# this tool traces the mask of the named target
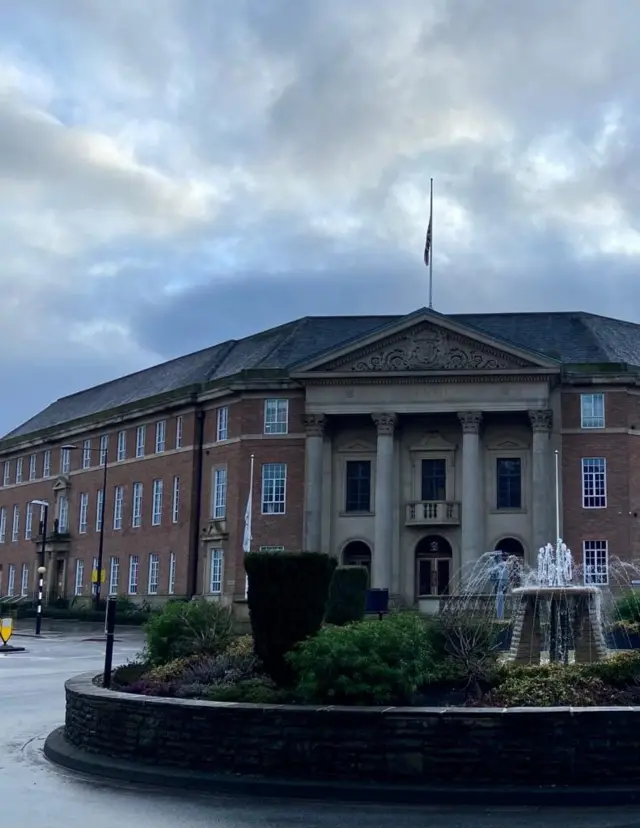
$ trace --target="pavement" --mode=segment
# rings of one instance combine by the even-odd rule
[[[92,777],[64,770],[48,761],[42,752],[45,737],[64,722],[64,681],[72,675],[94,670],[100,673],[104,650],[103,642],[87,640],[95,636],[95,630],[47,630],[43,639],[20,637],[27,651],[0,656],[0,824],[45,828],[112,828],[119,823],[143,828],[337,828],[508,828],[640,828],[640,806],[608,808],[599,807],[551,809],[519,807],[402,806],[390,804],[367,804],[252,796],[211,795],[192,791],[173,790]],[[139,630],[120,629],[114,655],[117,664],[134,658],[142,643]]]

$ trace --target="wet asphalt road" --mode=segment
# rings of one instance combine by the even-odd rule
[[[135,825],[139,828],[271,828],[504,828],[640,828],[640,808],[571,810],[554,811],[530,809],[409,807],[312,802],[221,798],[136,787],[78,776],[51,765],[43,756],[42,747],[45,735],[64,721],[64,681],[69,675],[101,668],[103,644],[87,641],[78,633],[39,640],[13,638],[28,647],[28,653],[0,656],[0,824],[40,828],[109,828],[115,825]],[[136,633],[121,633],[116,652],[119,663],[135,656],[141,643]]]

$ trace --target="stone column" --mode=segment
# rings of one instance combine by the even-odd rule
[[[552,410],[532,410],[528,412],[533,432],[532,447],[532,491],[531,500],[532,522],[532,536],[533,547],[530,553],[530,563],[536,560],[537,552],[541,546],[549,542],[554,543],[556,539],[553,535],[552,508],[553,496],[555,492],[550,456],[551,444],[550,436],[552,427]]]
[[[326,418],[320,414],[307,414],[305,418],[306,439],[305,466],[305,502],[304,525],[304,547],[305,551],[319,552],[321,547],[322,511],[323,453],[323,441]]]
[[[371,415],[377,427],[377,458],[376,456],[374,546],[371,576],[371,588],[391,589],[392,569],[393,519],[394,490],[393,482],[394,433],[396,421],[396,415],[392,413],[381,413]]]
[[[482,515],[484,485],[483,487],[479,432],[482,416],[481,412],[472,411],[457,413],[463,430],[462,455],[461,553],[461,575],[463,583],[470,575],[474,565],[484,551],[484,540]]]

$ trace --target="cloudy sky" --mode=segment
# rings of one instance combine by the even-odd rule
[[[625,0],[220,0],[0,0],[0,238],[2,242],[0,336],[1,430],[3,434],[55,398],[182,353],[309,314],[405,312],[427,304],[427,274],[421,259],[428,208],[429,177],[435,178],[434,257],[435,307],[443,312],[581,309],[640,321],[640,52],[637,47],[640,6]]]

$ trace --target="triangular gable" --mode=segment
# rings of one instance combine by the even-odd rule
[[[340,374],[445,372],[472,371],[559,370],[560,366],[558,361],[491,336],[430,310],[423,309],[376,331],[297,366],[294,375],[304,375],[322,373]]]

